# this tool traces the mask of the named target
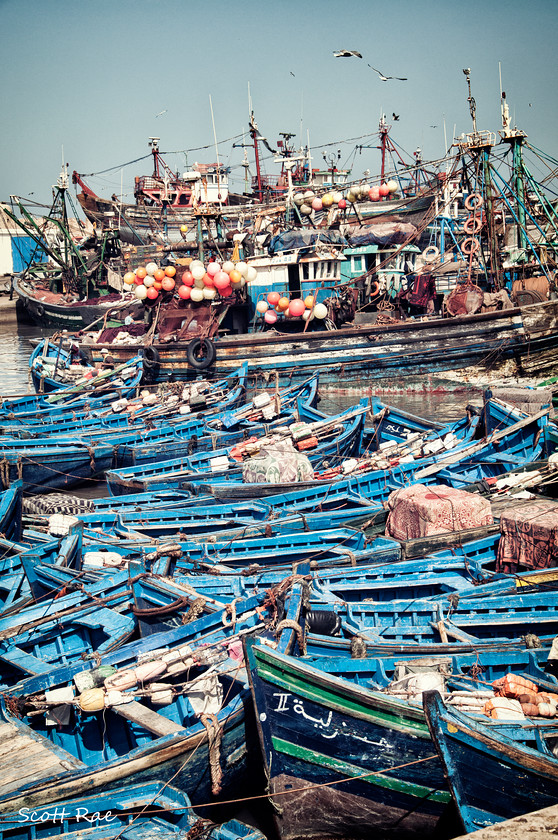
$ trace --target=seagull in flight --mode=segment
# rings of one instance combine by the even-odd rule
[[[395,112],[392,112],[392,117],[394,121],[398,121],[400,119],[400,115],[395,114]]]
[[[389,80],[397,80],[404,81],[409,80],[405,77],[398,77],[386,76],[379,70],[373,67],[372,65],[368,64],[368,66],[378,74],[381,81],[385,82]]]
[[[164,109],[164,110],[155,115],[156,118],[160,116],[161,116],[166,113],[168,109]]]
[[[354,50],[341,49],[333,52],[334,57],[350,57],[354,56],[355,57],[362,58],[362,55],[358,51]]]

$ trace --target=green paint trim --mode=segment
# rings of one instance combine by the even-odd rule
[[[451,794],[447,791],[439,791],[401,779],[395,779],[380,773],[371,772],[370,776],[363,776],[363,769],[347,762],[308,749],[299,745],[295,745],[282,739],[272,736],[272,742],[275,750],[289,756],[312,764],[321,766],[350,778],[362,777],[358,781],[395,791],[414,798],[446,804],[451,800]]]
[[[316,686],[308,682],[308,676],[304,677],[291,672],[288,678],[268,663],[263,664],[260,660],[258,664],[258,673],[259,677],[278,687],[324,706],[342,713],[372,722],[380,726],[430,741],[430,734],[425,719],[418,721],[404,717],[404,707],[401,703],[401,715],[398,709],[392,712],[388,711],[372,710],[369,705],[350,695],[349,690],[342,697],[333,685],[331,689]],[[390,699],[387,694],[385,698],[381,697],[377,702],[384,702],[389,705]]]

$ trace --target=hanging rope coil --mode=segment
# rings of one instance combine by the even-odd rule
[[[201,722],[207,731],[208,739],[208,746],[210,769],[212,784],[212,791],[213,795],[217,795],[221,792],[222,776],[222,771],[220,763],[220,748],[223,731],[215,714],[209,713],[201,713],[200,718]]]

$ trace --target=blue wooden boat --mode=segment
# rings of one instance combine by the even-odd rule
[[[466,832],[471,832],[532,811],[555,805],[558,798],[558,760],[553,752],[558,734],[557,720],[530,719],[525,722],[509,722],[464,714],[444,704],[438,692],[427,692],[424,697],[424,708],[432,738],[442,762],[448,782]]]
[[[84,479],[91,478],[112,466],[114,459],[125,460],[129,457],[133,460],[136,446],[143,452],[143,458],[156,458],[158,452],[173,443],[177,447],[182,448],[190,442],[196,445],[198,441],[196,432],[205,433],[204,421],[186,420],[174,426],[124,432],[120,430],[86,433],[76,436],[46,437],[23,441],[18,439],[1,438],[0,449],[6,462],[5,473],[2,478],[5,484],[22,477],[26,491],[33,493],[40,492],[42,488],[66,488]],[[287,392],[283,403],[287,405],[302,394],[311,403],[317,396],[317,378]],[[238,440],[250,426],[240,426],[234,434]],[[216,432],[207,440],[208,448],[213,445]],[[146,441],[151,441],[150,453],[146,454]],[[284,416],[280,415],[276,422],[284,421]]]
[[[321,489],[317,498],[306,491],[294,492],[285,498],[273,497],[274,507],[262,502],[235,503],[231,505],[217,504],[214,497],[177,493],[175,500],[170,492],[168,501],[162,493],[111,497],[115,504],[96,507],[96,512],[77,514],[82,523],[88,539],[99,538],[106,540],[115,536],[127,539],[139,534],[154,535],[160,529],[160,533],[185,533],[195,538],[206,533],[220,534],[228,539],[292,532],[296,530],[323,530],[327,528],[372,522],[384,509],[351,491],[324,493]],[[238,511],[243,511],[245,519],[242,525],[238,520]],[[130,500],[120,508],[118,503],[122,500]],[[257,512],[249,522],[250,510]],[[215,531],[211,533],[211,519],[215,524]]]
[[[244,406],[211,419],[197,427],[176,427],[173,434],[164,435],[163,429],[135,441],[119,441],[115,467],[128,466],[178,458],[186,451],[210,452],[223,447],[231,446],[250,437],[263,435],[270,432],[274,429],[299,419],[311,421],[316,419],[316,414],[311,411],[318,397],[318,377],[315,376],[297,386],[293,386],[280,392],[280,412],[267,421],[262,410],[249,406]]]
[[[35,602],[18,610],[0,617],[0,640],[8,639],[20,634],[25,627],[35,628],[55,619],[60,615],[71,615],[94,604],[99,605],[101,598],[112,607],[127,605],[130,599],[130,592],[127,572],[116,570],[104,577],[102,581],[89,584],[74,592],[64,593],[56,589],[41,587],[41,582],[33,575],[30,580],[30,584],[35,592],[43,591],[39,598],[35,597]],[[76,543],[70,538],[67,543],[68,553],[73,553]],[[34,566],[30,561],[29,566]]]
[[[76,663],[101,656],[106,652],[117,648],[132,637],[136,629],[136,621],[133,615],[120,612],[108,607],[85,606],[73,609],[69,615],[56,614],[50,619],[28,629],[22,627],[10,638],[3,637],[0,643],[0,688],[5,689],[16,684],[26,677],[47,673],[61,666]]]
[[[416,659],[406,662],[397,657],[385,658],[324,656],[315,658],[295,646],[295,655],[288,656],[248,637],[245,646],[260,742],[272,806],[279,838],[290,840],[301,837],[369,837],[371,823],[381,837],[455,836],[450,829],[447,789],[440,776],[441,767],[432,749],[419,698],[409,700],[400,689],[403,675],[436,675],[453,702],[459,702],[463,695],[485,690],[493,681],[511,670],[542,679],[551,691],[558,683],[544,671],[549,649],[533,651],[492,649],[486,653]],[[468,772],[475,775],[472,765]]]
[[[426,653],[430,650],[434,654],[444,650],[461,650],[482,649],[492,644],[520,644],[527,635],[534,634],[541,640],[553,638],[558,631],[558,602],[555,593],[546,591],[521,594],[518,588],[514,594],[501,593],[498,586],[494,594],[479,598],[472,597],[417,599],[377,603],[349,603],[344,607],[333,605],[334,612],[339,616],[342,634],[346,639],[357,636],[362,638],[371,654],[381,655]],[[329,649],[330,644],[337,646],[335,637],[328,638],[309,632],[307,647],[314,653]],[[319,612],[320,607],[317,603],[314,611]]]
[[[387,405],[373,395],[370,398],[370,412],[372,416],[372,422],[365,427],[364,434],[364,444],[366,449],[377,449],[381,443],[386,441],[405,442],[410,435],[417,433],[428,433],[436,432],[443,434],[446,429],[446,424],[420,417],[405,410],[398,406]],[[477,408],[467,405],[467,413],[471,419],[479,413]]]
[[[241,479],[243,464],[232,456],[232,446],[208,452],[204,451],[188,456],[109,471],[107,475],[107,483],[112,494],[139,492],[186,487],[193,483],[217,480]],[[301,415],[308,422],[313,416],[312,429],[318,442],[315,447],[305,452],[314,467],[319,470],[325,462],[332,466],[344,458],[360,453],[364,420],[369,400],[363,399],[358,407],[351,408],[337,415],[327,416],[307,409]],[[264,446],[266,434],[259,439]]]
[[[257,536],[253,538],[199,543],[191,542],[181,544],[184,559],[177,559],[176,570],[185,569],[191,564],[207,567],[217,564],[233,568],[244,568],[248,566],[281,566],[288,569],[295,563],[314,561],[321,565],[360,563],[375,555],[378,559],[387,560],[400,556],[400,545],[392,540],[379,539],[376,546],[368,541],[362,531],[346,528],[338,528],[317,531],[286,533],[270,537]]]
[[[262,413],[250,406],[225,412],[221,419],[212,421],[190,418],[169,426],[159,426],[151,429],[88,431],[75,435],[65,433],[38,438],[24,442],[25,449],[30,452],[21,463],[30,465],[28,484],[30,492],[33,484],[55,488],[64,487],[107,469],[115,463],[122,465],[158,460],[163,452],[168,457],[182,453],[185,448],[210,450],[242,440],[245,435],[263,434],[266,429],[295,419],[291,409],[303,414],[317,399],[318,378],[313,377],[301,384],[280,392],[281,412],[268,425],[261,422]],[[4,437],[0,439],[0,451],[5,453],[9,464],[9,479],[16,475],[17,451],[22,449],[22,440]],[[87,469],[79,455],[85,447],[93,454],[92,469]],[[39,470],[40,462],[60,462],[57,477],[50,465],[46,473]],[[71,459],[77,455],[77,463]]]
[[[88,445],[78,442],[53,442],[46,439],[0,442],[0,449],[4,467],[1,480],[4,487],[9,487],[14,481],[21,480],[23,488],[27,494],[43,493],[45,489],[66,489],[84,480],[91,479],[102,473],[112,464],[114,452],[113,444],[102,444]]]
[[[169,400],[165,405],[159,401],[154,405],[145,405],[132,398],[133,412],[130,411],[130,404],[119,409],[116,405],[79,412],[74,410],[64,413],[58,412],[54,418],[45,410],[32,418],[34,422],[24,422],[24,418],[19,418],[19,423],[14,426],[6,425],[2,427],[3,435],[9,435],[13,437],[56,437],[88,434],[113,428],[144,428],[148,423],[151,427],[184,422],[185,414],[180,412],[181,407],[189,407],[188,418],[209,417],[216,413],[222,413],[238,406],[245,394],[247,365],[243,365],[227,379],[214,382],[201,381],[197,383],[195,392],[188,391],[188,399]]]
[[[314,668],[297,657],[285,655],[246,638],[245,647],[264,768],[278,836],[281,840],[338,836],[356,838],[370,837],[370,825],[383,837],[425,837],[431,834],[451,802],[439,761],[434,753],[422,711],[399,699],[349,682]]]
[[[117,788],[99,794],[85,795],[34,809],[25,807],[14,813],[4,813],[0,820],[0,840],[36,840],[40,837],[59,837],[63,840],[113,840],[117,837],[127,840],[147,840],[152,837],[161,840],[176,840],[187,837],[191,832],[202,831],[204,837],[213,840],[265,840],[264,835],[257,829],[234,818],[220,825],[202,821],[192,809],[191,801],[185,792],[171,785],[155,780]]]
[[[10,488],[0,493],[0,533],[3,539],[17,542],[21,539],[22,531],[22,486],[21,482],[15,481]]]
[[[507,424],[503,418],[499,429],[480,441],[458,443],[449,450],[417,459],[398,458],[387,468],[378,468],[376,461],[363,460],[361,472],[353,463],[349,475],[344,466],[311,483],[328,487],[352,489],[372,501],[379,503],[386,502],[389,492],[414,483],[443,483],[459,487],[472,483],[471,474],[474,468],[477,475],[482,475],[485,462],[487,474],[504,473],[509,469],[509,461],[513,459],[515,463],[525,463],[540,456],[542,450],[541,431],[548,419],[548,408],[532,416],[510,412]],[[232,500],[265,494],[272,495],[285,492],[287,488],[283,485],[247,484],[231,481],[201,483],[200,491],[210,493],[220,500]]]
[[[11,430],[18,426],[23,425],[35,426],[43,422],[49,423],[54,422],[56,417],[66,417],[69,412],[83,413],[107,410],[115,400],[121,397],[116,391],[96,396],[92,395],[83,396],[72,394],[67,394],[65,400],[60,399],[61,392],[54,392],[47,396],[34,395],[27,395],[5,399],[0,396],[0,429],[8,428]]]
[[[236,604],[236,615],[212,614],[172,630],[154,634],[103,656],[99,667],[96,663],[76,664],[26,680],[9,692],[9,701],[2,703],[2,723],[5,736],[13,739],[23,755],[32,748],[34,752],[35,773],[25,779],[13,778],[4,783],[0,795],[0,811],[16,811],[22,806],[33,807],[78,795],[85,791],[103,791],[122,784],[139,783],[157,778],[165,782],[171,780],[188,793],[194,804],[215,801],[219,786],[225,798],[238,785],[247,785],[243,772],[246,756],[245,705],[248,695],[244,672],[233,642],[238,642],[239,635],[262,625],[267,612],[261,609],[261,597]],[[44,713],[20,719],[9,711],[14,702],[26,711],[45,710],[45,698],[39,692],[68,686],[72,679],[84,702],[88,687],[102,684],[108,665],[128,671],[154,660],[169,663],[163,678],[174,687],[173,700],[167,705],[157,705],[152,693],[134,685],[124,704],[111,695],[108,706],[98,713],[81,714],[74,703],[68,703],[70,715],[68,723],[54,727],[46,725]],[[213,740],[213,728],[209,722],[207,729],[195,710],[193,694],[197,677],[209,677],[212,681],[217,705],[211,707],[215,726],[223,729],[219,755],[211,751],[212,774],[207,739]],[[300,609],[300,587],[294,585],[289,613],[295,619]],[[216,758],[222,766],[223,778],[218,781]]]
[[[32,381],[37,393],[64,392],[58,399],[65,399],[68,394],[104,390],[121,390],[123,394],[132,392],[140,383],[143,373],[143,356],[136,353],[133,358],[111,370],[106,370],[101,373],[82,357],[77,375],[69,375],[73,359],[70,352],[53,343],[46,337],[32,351],[29,361],[29,365]],[[90,377],[93,371],[94,377]]]
[[[37,593],[34,589],[33,578],[35,566],[44,563],[50,566],[76,566],[76,557],[81,555],[81,541],[79,535],[74,535],[61,539],[53,539],[41,544],[29,545],[6,541],[0,542],[2,554],[0,561],[0,616],[6,616],[16,612],[32,603],[37,598]]]

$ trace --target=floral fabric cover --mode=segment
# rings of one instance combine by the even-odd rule
[[[530,502],[502,513],[500,520],[501,537],[499,544],[496,570],[511,574],[519,570],[550,568],[558,566],[558,503],[543,499]]]
[[[314,470],[307,456],[297,451],[290,438],[282,438],[267,444],[260,450],[259,454],[251,457],[243,464],[243,482],[248,483],[295,483],[303,481],[310,481],[314,479]]]
[[[493,524],[490,502],[479,495],[441,485],[428,486],[417,484],[391,493],[387,503],[389,511],[386,526],[386,535],[398,540],[407,540]]]

